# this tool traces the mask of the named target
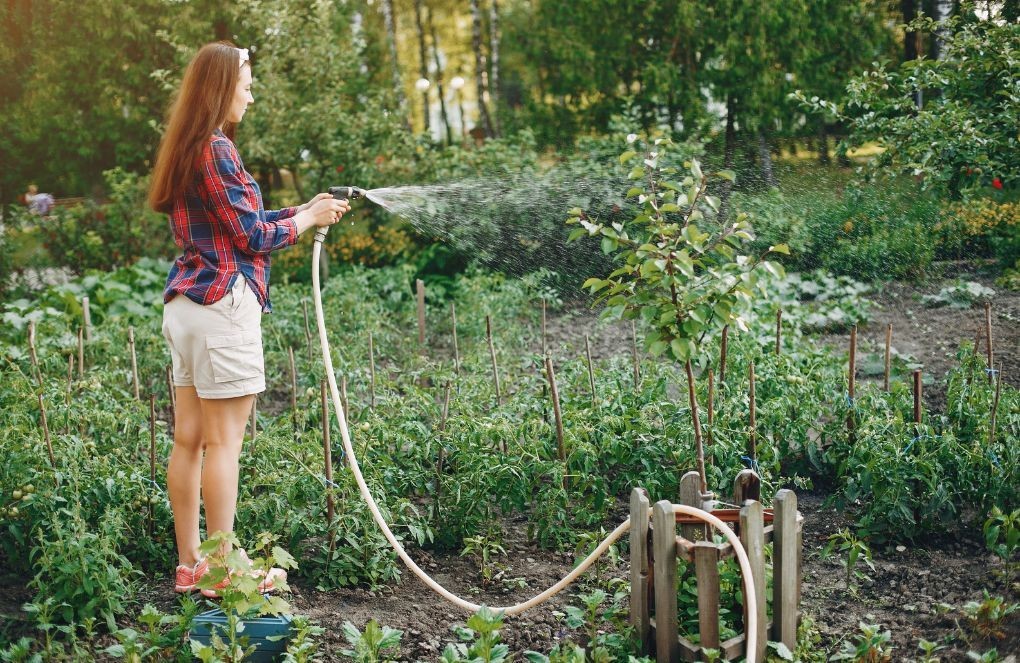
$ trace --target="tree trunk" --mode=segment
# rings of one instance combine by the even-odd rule
[[[482,50],[482,37],[481,14],[478,0],[470,0],[470,4],[472,19],[472,44],[475,60],[475,71],[477,99],[481,123],[484,127],[487,136],[493,136],[494,134],[492,122],[488,110],[485,98],[486,93],[485,86],[486,56]]]
[[[420,78],[428,81],[427,53],[426,40],[422,17],[422,0],[414,0],[415,23],[419,49]],[[428,92],[428,88],[421,91],[422,97],[423,123],[425,134],[430,134],[430,114]]]
[[[758,145],[759,157],[761,164],[761,171],[763,182],[769,188],[776,187],[777,183],[775,179],[772,164],[772,159],[767,136],[767,131],[763,128],[758,129]]]
[[[828,134],[827,127],[823,120],[820,124],[817,138],[818,160],[820,164],[827,165],[831,163],[831,160],[828,145]]]
[[[500,90],[499,85],[499,59],[500,43],[499,20],[499,9],[498,0],[491,0],[489,34],[490,40],[490,68],[491,72],[489,80],[490,101],[493,109],[492,122],[495,136],[499,134],[499,125],[498,121]]]
[[[445,128],[447,144],[453,144],[452,132],[445,100],[443,83],[444,73],[439,55],[439,50],[437,34],[433,20],[433,13],[430,7],[426,3],[426,15],[428,28],[432,44],[437,90],[440,103],[441,118]]]
[[[909,61],[917,59],[918,51],[918,33],[913,31],[906,31],[904,42],[904,61]],[[901,0],[901,6],[904,23],[909,23],[915,19],[917,15],[916,10],[916,0]]]
[[[385,28],[387,33],[387,40],[390,53],[391,65],[392,84],[399,108],[403,111],[406,107],[406,101],[404,95],[397,48],[397,40],[395,22],[396,18],[393,6],[393,0],[385,0],[381,3],[383,8]],[[405,116],[405,124],[407,119]]]

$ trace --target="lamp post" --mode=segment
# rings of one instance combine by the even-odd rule
[[[460,127],[460,131],[462,139],[466,132],[465,121],[462,100],[462,95],[461,91],[465,84],[465,79],[459,75],[450,80],[450,85],[454,92],[458,111]]]

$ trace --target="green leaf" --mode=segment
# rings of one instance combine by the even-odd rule
[[[643,190],[639,187],[632,187],[627,191],[626,196],[627,198],[631,198],[639,195],[643,193]]]
[[[790,255],[790,251],[787,244],[779,244],[769,247],[769,252],[779,253],[786,255]]]
[[[572,242],[589,233],[585,228],[577,228],[572,231],[568,236],[568,242]]]
[[[721,178],[727,180],[731,182],[735,182],[736,176],[735,172],[733,170],[725,169],[717,172],[716,175]]]
[[[637,152],[633,150],[629,150],[622,153],[619,157],[619,163],[624,164],[635,156],[636,156]]]
[[[618,243],[613,238],[607,237],[603,237],[601,244],[601,248],[604,254],[609,254],[617,249]]]

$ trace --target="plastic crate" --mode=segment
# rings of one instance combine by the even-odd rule
[[[291,635],[291,617],[287,615],[268,616],[244,620],[244,629],[240,635],[248,637],[250,645],[257,647],[251,656],[246,660],[258,663],[271,663],[279,659],[285,650]],[[223,610],[215,609],[203,613],[197,616],[190,631],[190,639],[209,646],[211,639],[211,633],[215,630],[219,632],[220,637],[225,639],[225,633],[227,618]],[[285,636],[278,640],[269,640],[268,637]]]

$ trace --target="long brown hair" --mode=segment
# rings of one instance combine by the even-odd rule
[[[195,168],[207,141],[217,127],[223,126],[224,133],[229,137],[233,136],[234,125],[225,120],[240,76],[240,53],[234,45],[225,41],[206,44],[198,51],[186,68],[181,85],[170,106],[166,128],[159,146],[148,195],[148,203],[156,212],[171,213],[175,200],[181,197],[194,176]]]

